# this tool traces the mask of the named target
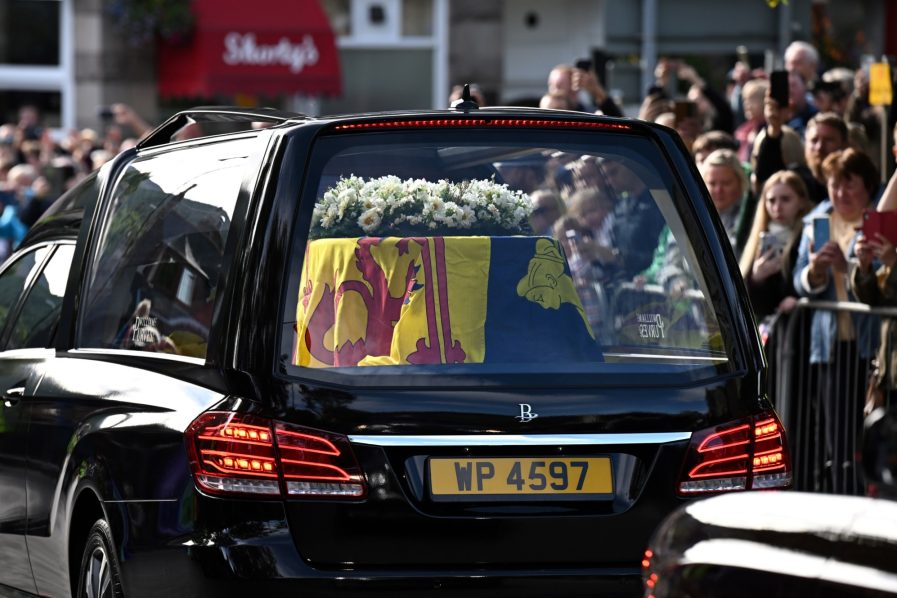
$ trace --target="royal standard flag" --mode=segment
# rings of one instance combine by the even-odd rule
[[[490,363],[574,360],[601,361],[601,355],[584,315],[559,244],[550,239],[534,237],[366,237],[346,239],[319,239],[308,243],[297,308],[295,364],[307,367],[467,363]]]

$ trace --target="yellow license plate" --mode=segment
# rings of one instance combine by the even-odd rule
[[[610,457],[538,457],[534,458],[430,458],[429,469],[431,495],[434,500],[457,500],[472,496],[478,500],[611,498],[613,489]]]

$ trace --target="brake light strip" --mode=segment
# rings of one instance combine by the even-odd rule
[[[538,119],[488,118],[447,118],[443,119],[392,120],[339,124],[334,126],[333,130],[338,131],[408,128],[442,128],[465,127],[500,127],[504,128],[515,127],[525,128],[530,127],[595,129],[614,130],[632,130],[630,125],[615,123],[589,121]]]

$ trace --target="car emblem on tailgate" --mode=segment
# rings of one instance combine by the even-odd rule
[[[519,404],[520,410],[520,415],[515,417],[522,423],[526,423],[538,417],[538,413],[533,413],[531,404],[523,403]]]

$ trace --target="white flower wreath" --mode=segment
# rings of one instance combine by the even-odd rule
[[[490,180],[475,180],[456,183],[445,180],[434,182],[418,179],[403,180],[391,175],[368,180],[352,175],[341,179],[324,193],[323,197],[314,207],[312,223],[312,237],[382,236],[412,233],[417,234],[478,234],[505,235],[526,234],[530,232],[529,217],[533,208],[529,196],[523,192],[509,189],[507,185]]]

